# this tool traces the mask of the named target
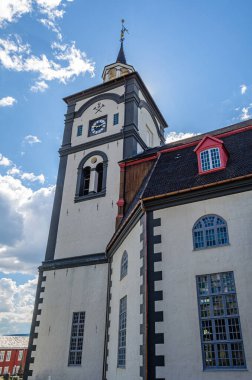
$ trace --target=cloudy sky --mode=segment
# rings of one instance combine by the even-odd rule
[[[126,36],[125,50],[128,63],[132,64],[142,77],[161,110],[170,127],[167,133],[167,142],[222,127],[252,118],[252,73],[251,69],[252,47],[251,43],[252,27],[251,18],[252,0],[155,0],[130,0],[121,3],[115,0],[90,2],[79,0],[5,0],[0,3],[0,203],[0,334],[29,332],[36,282],[37,268],[43,259],[47,237],[58,164],[58,151],[61,141],[66,109],[63,97],[101,83],[101,75],[104,65],[111,63],[115,60],[119,47],[120,21],[124,17],[130,33]]]

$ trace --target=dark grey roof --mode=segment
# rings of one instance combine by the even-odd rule
[[[252,130],[246,130],[221,138],[229,154],[229,158],[225,169],[213,172],[203,174],[199,174],[198,169],[197,156],[194,150],[197,144],[187,147],[180,146],[175,150],[165,152],[161,154],[141,198],[150,197],[206,185],[252,174]]]
[[[120,50],[119,51],[116,62],[124,64],[127,64],[125,55],[123,47],[123,42],[121,42]]]

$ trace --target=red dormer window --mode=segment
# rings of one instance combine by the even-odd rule
[[[224,145],[223,141],[217,138],[210,136],[205,136],[193,151],[197,154],[199,174],[203,174],[214,171],[220,170],[226,168],[227,161],[228,157],[228,153]]]

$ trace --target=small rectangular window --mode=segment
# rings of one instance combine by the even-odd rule
[[[77,127],[77,136],[81,136],[82,135],[83,127],[82,125],[81,125]]]
[[[18,354],[18,361],[22,360],[23,356],[23,352],[21,349]]]
[[[10,361],[11,355],[11,351],[7,351],[6,357],[6,361]]]
[[[113,125],[117,125],[119,122],[119,113],[115,113],[117,114],[114,114],[113,119]]]
[[[3,362],[4,361],[5,351],[0,351],[0,362]]]
[[[117,367],[121,368],[125,368],[126,366],[126,335],[127,315],[127,295],[120,300],[119,321],[118,345],[118,350]]]
[[[204,369],[241,368],[245,368],[245,360],[237,300],[233,272],[226,272],[221,273],[197,276],[197,284],[199,308],[200,325],[202,346]]]
[[[82,359],[83,340],[84,334],[85,312],[73,312],[72,327],[69,354],[68,365],[70,366],[74,366],[81,365]]]

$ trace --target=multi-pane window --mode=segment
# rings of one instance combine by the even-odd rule
[[[113,125],[117,125],[119,122],[119,113],[115,113],[113,116]]]
[[[204,369],[219,368],[217,369],[230,368],[245,368],[245,361],[238,308],[234,277],[233,272],[220,273],[197,276],[197,285],[199,309],[200,325],[202,348]]]
[[[77,365],[81,365],[82,359],[82,352],[83,344],[84,330],[85,316],[85,312],[74,312],[73,315],[72,323],[72,327],[70,343],[69,356],[68,365],[71,366]]]
[[[193,235],[194,249],[201,249],[208,248],[225,245],[229,244],[227,224],[224,219],[216,215],[207,215],[200,218],[195,224],[193,228]]]
[[[221,165],[220,153],[219,148],[211,148],[200,153],[200,155],[202,171],[207,171],[212,169],[219,168]]]
[[[6,361],[10,361],[11,355],[11,351],[7,351],[6,356]]]
[[[124,252],[122,256],[121,263],[121,268],[120,279],[121,279],[127,275],[128,267],[128,256],[127,251],[124,251]]]
[[[77,136],[81,136],[83,131],[83,126],[81,125],[77,127]]]
[[[124,368],[126,367],[126,335],[127,315],[127,295],[120,300],[119,321],[119,327],[118,346],[118,350],[117,367]]]
[[[5,351],[0,351],[0,362],[3,362],[4,361]]]
[[[22,360],[23,356],[23,350],[20,350],[18,354],[18,361]]]

